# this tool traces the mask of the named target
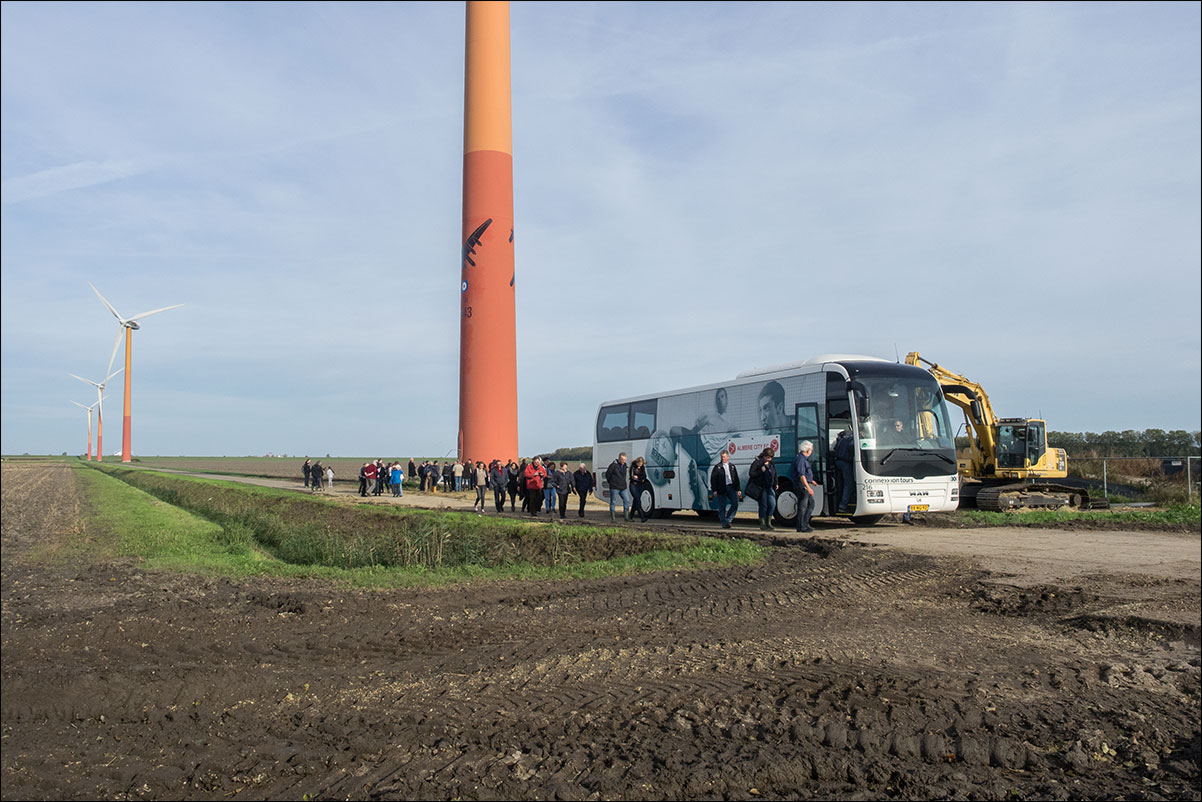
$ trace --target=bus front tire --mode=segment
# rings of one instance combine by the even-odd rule
[[[851,518],[852,523],[856,526],[860,526],[867,527],[876,525],[885,515],[863,515],[859,516],[853,515]]]

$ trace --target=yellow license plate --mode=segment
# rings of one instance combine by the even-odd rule
[[[929,505],[923,504],[917,505],[909,505],[908,510],[910,512],[921,512],[929,510]]]

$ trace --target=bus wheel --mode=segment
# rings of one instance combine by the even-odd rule
[[[647,485],[640,491],[639,500],[644,515],[649,518],[658,517],[658,512],[655,506],[654,492],[650,485]]]
[[[789,527],[796,527],[799,504],[797,495],[791,483],[781,481],[778,492],[776,508],[773,516],[776,524]]]
[[[854,516],[854,514],[851,518],[852,523],[857,526],[873,526],[879,522],[885,516],[881,515],[872,515]]]

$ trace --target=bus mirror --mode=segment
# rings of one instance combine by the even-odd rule
[[[975,424],[979,425],[983,425],[983,408],[981,402],[977,399],[973,399],[970,405],[971,413]]]
[[[869,398],[862,396],[856,398],[857,415],[860,419],[867,419],[870,415],[870,407]]]

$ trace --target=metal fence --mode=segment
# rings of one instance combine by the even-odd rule
[[[1155,481],[1160,483],[1176,481],[1179,477],[1185,481],[1187,500],[1192,503],[1198,472],[1200,456],[1158,457],[1084,457],[1076,458],[1069,455],[1070,466],[1101,463],[1101,480],[1103,494],[1108,497],[1113,483],[1109,470],[1109,463],[1142,463],[1140,480],[1147,483]],[[1133,488],[1131,484],[1117,483],[1123,490],[1128,492]]]

